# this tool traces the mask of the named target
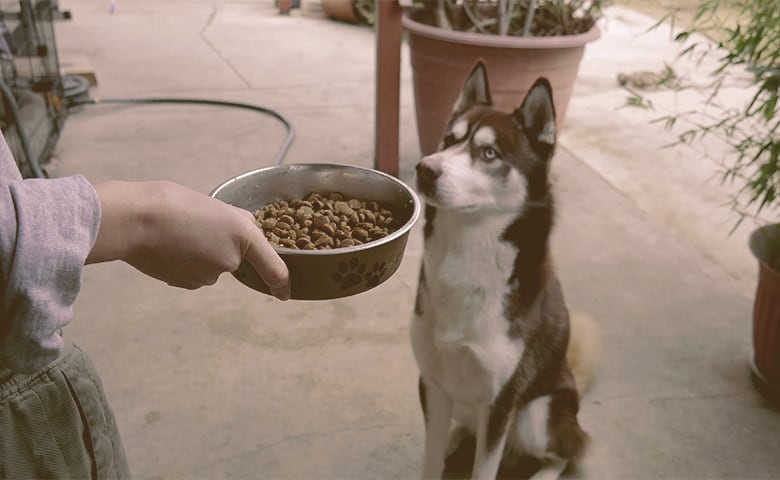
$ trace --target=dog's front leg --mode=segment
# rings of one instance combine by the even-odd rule
[[[567,460],[556,458],[552,458],[546,460],[541,467],[529,480],[558,480],[568,464]]]
[[[507,438],[508,425],[500,425],[490,422],[490,416],[491,410],[490,406],[485,406],[479,409],[477,422],[476,447],[475,457],[472,475],[472,479],[489,480],[495,479],[502,459],[503,453]]]
[[[431,382],[427,382],[421,378],[420,385],[421,402],[425,418],[425,441],[423,475],[423,479],[440,479],[444,470],[446,451],[448,443],[449,430],[453,406],[453,402],[444,390]]]

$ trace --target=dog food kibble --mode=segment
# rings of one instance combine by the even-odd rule
[[[337,192],[326,194],[313,192],[305,198],[274,202],[253,213],[258,224],[271,244],[278,247],[305,250],[345,248],[370,242],[385,237],[397,229],[396,221],[391,212],[375,201],[364,201],[347,197]]]

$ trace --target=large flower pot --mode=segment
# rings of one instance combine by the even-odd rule
[[[322,0],[322,5],[323,11],[328,18],[339,21],[356,24],[374,24],[374,7],[373,0]]]
[[[524,37],[481,34],[441,29],[419,21],[414,12],[405,12],[402,23],[408,32],[420,149],[424,155],[434,152],[438,145],[463,83],[479,58],[485,60],[493,102],[500,108],[511,110],[520,105],[528,90],[539,76],[545,76],[551,82],[559,128],[562,126],[586,44],[599,38],[600,32],[596,25],[584,34],[544,37]]]
[[[759,264],[759,276],[753,311],[753,378],[761,391],[775,401],[780,401],[780,271],[780,224],[762,227],[753,232],[750,238],[750,247]]]
[[[355,11],[354,0],[322,0],[322,7],[324,12],[329,18],[340,21],[351,23],[357,23],[359,19]]]

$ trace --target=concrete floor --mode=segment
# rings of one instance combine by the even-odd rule
[[[667,53],[668,37],[643,32],[653,21],[625,9],[613,9],[600,41],[589,46],[554,163],[559,210],[553,251],[570,305],[590,312],[600,321],[604,343],[603,365],[594,388],[583,400],[581,420],[595,441],[588,457],[570,476],[592,478],[780,478],[780,414],[754,390],[749,376],[750,328],[755,262],[747,253],[744,229],[727,236],[729,218],[716,185],[703,180],[710,168],[685,164],[684,152],[660,148],[667,134],[648,121],[653,114],[618,108],[626,96],[613,81],[616,71],[657,67]],[[397,274],[380,287],[355,297],[325,302],[279,302],[250,290],[226,274],[215,286],[192,292],[172,289],[120,263],[88,266],[68,335],[93,355],[118,419],[133,471],[138,478],[416,478],[420,469],[423,431],[407,329],[412,308],[422,245],[419,223]],[[325,20],[316,1],[308,0],[290,16],[278,16],[272,1],[117,1],[115,14],[109,14],[109,1],[71,0],[59,3],[74,19],[56,25],[61,56],[86,56],[100,81],[92,93],[98,97],[178,96],[251,102],[282,111],[295,124],[298,134],[285,162],[334,162],[373,165],[374,39],[372,30]],[[60,174],[82,173],[95,182],[107,179],[169,179],[206,192],[231,175],[271,163],[285,130],[272,118],[213,106],[89,106],[69,117],[57,149]],[[418,154],[408,52],[403,49],[400,177],[410,183]]]

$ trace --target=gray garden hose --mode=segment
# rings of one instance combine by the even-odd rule
[[[78,100],[68,103],[68,106],[94,105],[105,104],[194,104],[220,106],[246,109],[257,112],[270,115],[281,121],[287,129],[287,135],[273,162],[274,165],[280,165],[283,161],[287,151],[292,143],[295,135],[295,130],[293,125],[284,115],[277,111],[269,108],[245,103],[228,101],[203,99],[185,98],[118,98]]]
[[[197,104],[241,108],[273,116],[284,124],[287,130],[286,137],[272,164],[277,165],[282,163],[286,154],[294,139],[295,133],[294,126],[284,115],[277,111],[269,108],[245,103],[218,100],[183,98],[114,98],[98,100],[89,98],[81,99],[82,91],[66,92],[65,98],[67,107],[73,107],[85,105],[112,104]],[[15,121],[16,129],[25,155],[34,175],[39,178],[47,178],[46,174],[40,166],[32,151],[28,138],[21,124],[21,115],[18,104],[11,90],[4,82],[0,81],[0,92],[10,108]]]

